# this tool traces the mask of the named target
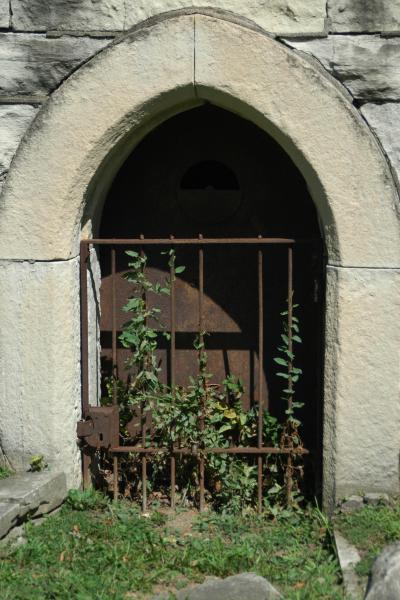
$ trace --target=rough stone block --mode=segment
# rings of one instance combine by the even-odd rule
[[[109,41],[82,37],[62,37],[58,39],[49,39],[40,34],[13,34],[1,33],[0,38],[0,95],[43,95],[47,94],[57,87],[72,71],[106,45]]]
[[[377,104],[369,103],[362,106],[361,111],[368,123],[379,139],[386,154],[400,182],[400,103]]]
[[[68,478],[68,487],[79,485],[80,479],[79,451],[76,439],[76,424],[80,416],[80,342],[79,319],[79,260],[44,262],[34,263],[27,261],[0,261],[0,321],[2,325],[0,340],[0,437],[4,451],[16,470],[26,470],[32,455],[42,454],[52,470],[44,478],[56,472],[65,471]]]
[[[376,560],[373,565],[365,599],[366,600],[398,600],[400,597],[400,541],[386,547],[381,554]]]
[[[211,4],[214,9],[227,11],[251,20],[267,31],[284,35],[320,35],[324,33],[326,12],[325,0],[274,0],[267,2],[263,0],[254,0],[248,3],[241,0],[216,0],[212,3],[193,0],[72,0],[53,0],[49,6],[41,0],[12,0],[13,17],[12,18],[13,28],[18,31],[45,31],[51,29],[92,31],[96,30],[115,31],[129,28],[150,17],[169,11],[190,8],[208,8]]]
[[[328,0],[328,15],[331,20],[332,27],[332,31],[339,33],[352,32],[388,32],[400,30],[400,4],[399,0]]]
[[[276,589],[264,578],[252,573],[243,573],[241,574],[232,576],[222,580],[217,578],[211,578],[201,585],[193,586],[183,589],[175,594],[178,600],[220,600],[224,598],[231,600],[270,600],[275,600],[282,597]],[[152,600],[167,600],[168,596],[162,594]]]
[[[0,0],[0,28],[8,29],[10,25],[10,15],[9,4],[9,0]]]
[[[400,326],[397,316],[400,312],[400,270],[390,269],[377,269],[339,268],[327,267],[327,300],[324,452],[325,461],[332,443],[335,448],[334,465],[326,465],[325,474],[336,481],[336,498],[348,497],[352,494],[371,492],[397,494],[399,490],[398,457],[400,442],[400,408],[397,385],[392,383],[400,381],[400,366],[398,358],[398,350],[400,346]]]
[[[6,535],[17,523],[19,518],[20,508],[19,503],[6,502],[0,501],[0,539]]]
[[[20,474],[0,481],[0,503],[10,502],[19,506],[18,516],[21,518],[28,514],[39,516],[49,512],[60,506],[66,497],[67,493],[66,477],[64,473],[45,472]]]
[[[267,2],[263,0],[254,0],[247,2],[240,0],[216,0],[212,2],[193,0],[126,0],[126,27],[128,28],[152,16],[168,11],[191,7],[204,8],[211,6],[215,9],[227,11],[250,20],[268,32],[284,35],[322,35],[325,30],[326,9],[324,0],[271,0]]]
[[[354,36],[334,35],[325,39],[298,41],[290,40],[286,42],[291,46],[316,57],[334,77],[341,81],[355,98],[365,101],[379,100],[384,101],[400,101],[400,71],[398,67],[400,59],[400,37],[387,39],[376,35],[360,35]]]
[[[51,0],[51,2],[43,2],[43,0],[12,0],[12,9],[13,13],[12,20],[13,29],[19,31],[45,31],[51,29],[76,30],[101,30],[105,31],[116,30],[122,30],[124,26],[124,0]]]
[[[12,159],[23,136],[37,112],[37,109],[28,105],[0,105],[0,178],[8,169]]]

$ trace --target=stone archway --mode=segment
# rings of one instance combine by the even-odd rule
[[[328,254],[325,374],[325,432],[324,436],[325,496],[327,502],[352,491],[398,491],[398,466],[399,430],[398,363],[399,327],[394,315],[398,314],[400,246],[399,224],[396,210],[397,196],[389,168],[374,138],[342,90],[321,69],[258,30],[215,17],[198,14],[164,15],[139,27],[98,54],[60,86],[40,112],[16,155],[1,199],[0,235],[2,398],[1,445],[17,467],[36,451],[46,455],[53,464],[68,471],[70,484],[79,482],[79,461],[75,438],[75,424],[79,414],[80,394],[78,253],[79,239],[92,231],[103,199],[118,167],[145,134],[168,116],[207,101],[240,114],[269,133],[282,146],[302,172],[318,210]]]

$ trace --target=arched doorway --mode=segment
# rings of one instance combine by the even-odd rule
[[[97,234],[96,223],[110,184],[123,161],[149,132],[174,114],[210,101],[251,121],[277,141],[301,171],[316,206],[327,251],[326,283],[324,401],[324,495],[326,506],[331,508],[338,498],[361,491],[399,492],[399,439],[398,364],[399,324],[391,315],[398,314],[400,237],[397,207],[399,198],[388,165],[373,135],[352,104],[348,94],[317,64],[227,12],[216,15],[197,10],[163,15],[136,28],[107,47],[65,81],[42,108],[18,150],[2,192],[0,208],[1,318],[0,356],[3,362],[0,433],[2,448],[16,467],[23,468],[32,454],[44,454],[54,466],[67,472],[69,486],[81,482],[80,454],[76,439],[76,423],[80,415],[81,385],[79,288],[79,240]]]
[[[115,178],[105,203],[99,232],[101,238],[195,238],[201,235],[205,238],[292,238],[304,242],[296,245],[294,251],[294,295],[303,341],[296,352],[296,364],[304,372],[298,384],[297,399],[305,404],[300,415],[305,446],[312,452],[307,463],[307,485],[312,494],[319,493],[321,484],[322,434],[323,277],[323,246],[315,207],[303,177],[286,153],[271,137],[250,122],[210,103],[172,117],[150,133],[127,159]],[[206,345],[212,382],[218,383],[230,374],[240,377],[244,385],[243,405],[250,407],[257,404],[258,392],[257,248],[224,245],[206,249],[204,260],[204,325],[207,332]],[[263,378],[262,388],[271,413],[283,423],[286,406],[282,398],[282,380],[275,375],[278,370],[274,360],[281,342],[282,326],[281,312],[285,310],[287,297],[287,252],[285,247],[271,246],[263,249],[264,340]],[[193,345],[198,327],[197,249],[178,248],[177,257],[186,268],[178,283],[176,306],[177,322],[176,382],[184,386],[197,371],[197,357]],[[109,248],[101,247],[102,298],[101,337],[103,377],[111,376],[112,370],[111,262]],[[167,275],[167,264],[159,249],[146,248],[150,274],[155,280]],[[169,343],[164,343],[158,354],[163,382],[170,383],[170,360]],[[125,363],[129,353],[120,346],[117,353],[118,378],[127,379]],[[117,294],[120,309],[131,292],[129,285],[119,276]],[[122,249],[117,256],[117,271],[121,276],[128,266]],[[169,306],[166,299],[161,305],[165,327],[170,330]],[[118,331],[126,320],[126,314],[119,310],[117,318]]]

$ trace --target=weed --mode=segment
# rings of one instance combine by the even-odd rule
[[[6,479],[7,478],[14,474],[14,471],[8,467],[0,467],[0,480]]]
[[[72,509],[78,511],[98,509],[103,508],[108,505],[109,501],[107,497],[95,490],[91,489],[82,491],[83,490],[74,489],[69,491],[66,501],[67,505]]]
[[[44,456],[40,455],[35,455],[33,456],[32,456],[29,464],[30,466],[30,471],[35,472],[40,472],[46,469],[48,465],[47,464],[44,458]]]
[[[257,404],[246,411],[243,407],[244,388],[241,379],[230,373],[220,384],[211,383],[213,376],[209,371],[205,340],[207,331],[199,331],[194,343],[198,356],[198,374],[184,386],[162,384],[159,377],[161,368],[156,355],[160,335],[170,338],[162,323],[160,309],[154,306],[154,298],[171,294],[171,286],[177,275],[185,271],[185,266],[176,266],[175,250],[166,251],[170,274],[162,283],[150,281],[146,275],[147,257],[143,252],[127,251],[129,270],[123,277],[132,285],[133,294],[122,309],[130,317],[123,327],[119,339],[125,349],[130,350],[126,365],[129,372],[126,383],[110,377],[107,382],[108,396],[102,399],[102,405],[117,400],[120,410],[121,445],[145,444],[166,448],[188,448],[205,457],[205,478],[206,500],[214,509],[234,513],[254,509],[257,503],[258,472],[257,457],[226,454],[205,454],[203,449],[211,447],[258,446],[258,425],[260,421],[264,446],[284,449],[287,453],[285,458],[275,453],[264,458],[262,479],[266,510],[276,515],[284,504],[295,506],[302,501],[298,484],[304,470],[301,455],[295,452],[303,448],[299,430],[301,423],[294,415],[304,404],[295,398],[295,387],[303,371],[295,365],[295,345],[301,343],[298,318],[293,314],[298,304],[280,314],[283,320],[279,355],[273,359],[278,366],[277,376],[283,379],[282,399],[285,404],[286,420],[282,425],[265,409],[260,416]],[[176,459],[177,500],[183,507],[199,503],[199,476],[196,456],[184,455]],[[137,501],[143,496],[141,470],[141,458],[137,455],[120,456],[118,491]],[[169,494],[169,457],[161,453],[154,456],[147,466],[147,491],[150,498],[165,499]],[[111,470],[106,458],[104,472]],[[151,414],[151,428],[147,425]]]
[[[116,502],[102,509],[74,511],[69,503],[56,515],[47,519],[40,526],[26,525],[27,544],[16,548],[9,548],[3,556],[0,566],[1,600],[67,600],[74,598],[81,600],[122,600],[131,596],[139,599],[150,597],[155,587],[173,591],[182,586],[182,582],[200,582],[207,576],[225,577],[244,571],[256,572],[270,580],[282,593],[287,600],[343,600],[338,564],[331,547],[326,544],[326,534],[319,518],[312,509],[304,513],[288,511],[285,517],[280,516],[273,520],[258,515],[238,516],[211,514],[198,516],[193,525],[191,534],[178,532],[170,527],[166,516],[160,513],[143,516],[129,503]]]

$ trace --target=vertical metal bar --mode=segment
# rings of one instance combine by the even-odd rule
[[[170,348],[170,358],[171,380],[171,388],[173,393],[174,401],[175,403],[175,372],[176,350],[176,331],[175,298],[175,261],[171,259],[170,264],[170,310],[171,315]],[[172,510],[175,508],[176,469],[176,459],[174,454],[172,452],[170,465],[171,469],[170,475],[171,483],[171,496],[170,501]],[[173,241],[173,235],[169,236]],[[172,245],[170,249],[174,249]]]
[[[113,459],[113,497],[114,501],[118,500],[119,488],[119,467],[118,456],[114,454]]]
[[[199,333],[201,348],[200,352],[204,352],[203,343],[204,345],[204,324],[203,307],[204,285],[204,253],[203,246],[199,246],[198,257],[198,265],[199,271],[198,275],[199,283]],[[205,505],[205,466],[204,455],[201,447],[200,451],[199,468],[199,479],[200,491],[199,506],[200,512],[204,511]],[[205,406],[206,388],[203,392],[201,411],[200,424],[200,431],[203,432],[205,427]],[[204,237],[199,233],[199,240]]]
[[[89,352],[88,341],[88,274],[87,274],[89,254],[89,245],[81,242],[80,249],[80,294],[81,316],[81,362],[82,418],[86,419],[89,415],[90,408],[89,403],[89,371],[88,356]],[[84,446],[82,452],[82,466],[83,488],[87,489],[91,487],[90,469],[92,452],[88,446]]]
[[[288,348],[290,356],[293,351],[293,334],[292,330],[293,318],[293,247],[289,245],[288,250],[288,312],[287,316],[288,318],[287,322],[288,328]],[[286,488],[287,498],[287,504],[289,507],[292,503],[293,477],[293,459],[290,451],[287,458]],[[292,367],[292,362],[289,355],[288,366],[288,383],[289,389],[292,389],[292,379],[291,375]],[[288,409],[291,410],[293,403],[293,399],[292,395],[289,395],[288,400]],[[291,435],[291,428],[288,433]]]
[[[262,449],[263,443],[263,375],[264,353],[264,298],[263,287],[264,283],[263,278],[263,251],[261,246],[258,251],[258,347],[259,362],[258,381],[258,447]],[[261,454],[258,457],[258,511],[260,514],[262,510],[263,494],[263,458]]]
[[[111,265],[112,287],[112,364],[113,386],[113,404],[116,405],[117,403],[117,367],[117,334],[116,311],[116,251],[115,247],[112,247],[111,252]]]
[[[88,356],[89,351],[88,344],[88,275],[87,271],[88,267],[89,249],[89,245],[87,244],[81,243],[80,250],[80,275],[81,297],[81,367],[82,389],[82,414],[85,419],[89,413],[89,379]]]
[[[142,454],[142,511],[145,512],[147,511],[147,461],[146,454]],[[142,402],[141,409],[142,438],[142,445],[144,449],[146,446],[146,416],[144,410],[144,406]],[[143,258],[144,255],[144,251],[142,246],[140,249],[140,253]],[[144,239],[143,234],[140,234],[140,240]],[[143,296],[146,302],[146,295],[145,292]]]
[[[113,405],[117,405],[118,401],[117,394],[117,379],[118,375],[117,366],[117,324],[116,313],[117,309],[116,302],[116,251],[115,247],[112,247],[111,252],[111,266],[112,288],[112,364],[113,386],[113,397],[112,399]],[[118,500],[118,487],[119,475],[118,471],[119,467],[118,458],[115,454],[113,457],[113,494],[114,500]]]

